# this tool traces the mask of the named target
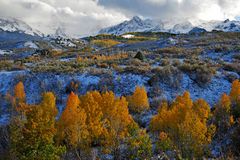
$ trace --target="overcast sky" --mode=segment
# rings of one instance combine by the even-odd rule
[[[45,33],[52,33],[59,25],[65,27],[67,33],[73,35],[88,35],[96,32],[100,29],[104,27],[110,26],[131,18],[136,15],[146,18],[157,19],[161,20],[186,19],[193,21],[194,20],[216,20],[235,19],[240,16],[240,0],[0,0],[0,17],[13,17],[24,21],[33,27]]]

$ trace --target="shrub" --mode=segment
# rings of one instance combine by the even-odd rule
[[[150,78],[148,82],[151,86],[155,85],[159,82],[164,83],[170,86],[171,87],[175,88],[179,88],[182,80],[182,76],[183,76],[179,69],[171,66],[167,66],[163,68],[157,68],[151,71],[156,74],[154,75]]]
[[[93,40],[90,42],[94,45],[96,45],[100,47],[111,47],[120,43],[120,42],[114,40],[108,39],[104,39],[102,40]]]
[[[160,132],[159,137],[159,139],[157,143],[157,151],[158,149],[164,152],[169,150],[173,150],[174,146],[173,142],[171,140],[165,132]]]
[[[152,155],[152,145],[151,140],[149,136],[146,132],[146,130],[140,129],[138,129],[138,130],[131,134],[130,137],[127,142],[127,158],[132,160],[139,159],[150,159],[150,158]]]

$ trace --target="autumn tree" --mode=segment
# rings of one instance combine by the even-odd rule
[[[22,131],[24,126],[25,121],[26,123],[26,119],[25,115],[29,108],[29,104],[28,106],[25,102],[26,97],[25,96],[24,86],[22,82],[20,82],[16,84],[14,88],[14,93],[13,95],[9,94],[6,95],[6,99],[11,103],[9,103],[10,117],[10,121],[9,125],[10,137],[9,135],[10,141],[10,158],[13,159],[19,158],[21,155],[19,152],[19,146],[21,146],[23,141],[23,135]]]
[[[232,104],[232,109],[234,116],[235,114],[235,118],[236,118],[240,117],[240,84],[239,80],[235,80],[234,82],[233,80],[232,87],[230,92],[230,96]]]
[[[67,144],[68,149],[75,149],[76,151],[77,156],[80,157],[80,149],[86,147],[87,140],[86,137],[89,137],[87,128],[86,121],[87,116],[85,112],[79,105],[80,105],[80,101],[77,95],[72,92],[71,92],[68,97],[67,101],[66,106],[59,120],[57,125],[58,127],[58,133],[57,135],[58,143]]]
[[[129,102],[129,108],[131,111],[139,113],[145,110],[148,110],[149,108],[149,103],[147,93],[144,87],[141,87],[137,86],[133,94],[133,95],[127,97],[127,101]]]
[[[183,157],[188,158],[201,157],[204,153],[204,152],[211,140],[211,135],[208,129],[207,121],[209,114],[209,109],[207,103],[202,100],[199,100],[195,102],[192,101],[188,92],[185,92],[182,96],[178,96],[175,100],[170,106],[166,103],[163,103],[159,110],[157,115],[152,118],[150,126],[151,130],[155,132],[162,133],[160,132],[166,133],[169,139],[173,144],[176,148],[180,150]]]
[[[108,124],[107,129],[107,146],[111,146],[112,152],[114,153],[115,157],[118,157],[120,152],[120,145],[124,139],[128,136],[129,136],[129,126],[134,125],[135,125],[133,120],[129,113],[128,108],[128,102],[127,102],[125,97],[115,97],[114,93],[112,92],[107,92],[103,94],[102,93],[101,100],[99,102],[103,112],[103,116],[107,123],[105,124]]]
[[[230,126],[232,125],[233,121],[233,117],[231,115],[231,101],[230,97],[226,94],[223,94],[220,100],[216,106],[215,105],[214,118],[214,122],[216,125],[220,133],[225,133]]]
[[[35,160],[42,159],[50,159],[54,160],[56,159],[60,159],[60,155],[65,151],[64,147],[59,147],[55,146],[54,141],[53,139],[56,133],[55,123],[55,119],[57,114],[57,110],[55,102],[56,99],[53,93],[49,92],[43,94],[42,102],[39,105],[31,106],[29,111],[26,114],[26,121],[22,130],[23,137],[22,139],[22,143],[19,147],[20,158],[18,159],[37,159]]]
[[[96,91],[92,91],[94,92],[88,92],[87,94],[80,97],[81,105],[80,103],[80,108],[82,108],[84,109],[86,114],[86,118],[87,130],[89,134],[88,138],[89,144],[89,146],[93,146],[100,145],[100,144],[103,139],[102,139],[106,133],[106,128],[105,130],[104,125],[106,122],[103,118],[103,113],[98,102],[98,99],[102,98],[101,97],[100,93]]]
[[[128,111],[128,103],[124,97],[115,97],[114,92],[108,92],[101,94],[97,91],[93,91],[86,94],[80,97],[80,102],[79,107],[85,111],[86,117],[85,121],[86,125],[86,133],[88,133],[86,137],[86,142],[88,142],[88,146],[86,143],[86,148],[88,147],[101,146],[111,152],[117,157],[119,156],[119,146],[128,135],[129,137],[129,126],[133,124],[134,122]],[[72,111],[70,115],[73,113]]]
[[[24,90],[24,86],[22,82],[19,82],[14,88],[14,96],[15,98],[17,103],[24,103],[26,98],[26,95]]]

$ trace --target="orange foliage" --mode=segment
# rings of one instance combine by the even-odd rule
[[[230,91],[230,96],[233,102],[234,101],[235,102],[240,101],[240,84],[239,80],[235,80],[234,82],[233,80],[232,86],[231,93]]]
[[[24,90],[24,86],[22,82],[19,82],[14,88],[14,96],[16,99],[17,103],[24,103],[25,101],[26,95]]]
[[[232,117],[231,114],[231,99],[227,94],[223,94],[219,102],[216,106],[216,108],[214,112],[214,119],[215,123],[218,128],[219,131],[222,132],[226,131],[231,125],[233,123],[233,119],[230,117]]]
[[[85,137],[89,136],[88,135],[86,123],[86,115],[85,111],[81,108],[79,107],[80,103],[79,97],[72,92],[71,92],[68,98],[67,103],[65,109],[62,114],[59,120],[58,125],[58,136],[57,136],[59,141],[65,141],[69,147],[81,147],[81,144],[85,143]]]
[[[170,139],[179,150],[181,150],[183,157],[190,157],[201,156],[203,153],[203,149],[206,145],[210,143],[211,138],[208,137],[211,136],[208,131],[207,120],[209,116],[210,111],[209,106],[205,101],[200,99],[193,103],[188,92],[185,92],[182,96],[178,96],[171,106],[164,102],[159,110],[157,115],[152,118],[150,126],[152,131],[156,131],[164,133],[168,135]],[[164,138],[163,134],[160,135]]]
[[[61,147],[59,148],[54,146],[54,141],[53,139],[57,131],[55,127],[55,120],[57,113],[56,102],[55,104],[56,99],[53,93],[49,92],[43,94],[42,102],[39,105],[35,106],[31,106],[29,111],[26,114],[26,123],[24,124],[23,133],[23,143],[24,141],[23,150],[24,152],[28,152],[28,158],[32,159],[36,159],[38,155],[40,159],[44,157],[42,156],[52,156],[57,152],[61,152]],[[50,148],[51,152],[48,152]],[[57,156],[56,159],[58,159]]]
[[[128,112],[127,103],[126,99],[122,97],[123,98],[116,98],[113,92],[107,92],[103,94],[101,94],[96,91],[92,91],[94,92],[89,92],[85,95],[81,97],[80,96],[81,104],[80,102],[80,107],[84,109],[87,115],[86,122],[89,134],[90,141],[94,144],[96,144],[103,143],[107,145],[106,143],[115,143],[116,138],[120,138],[120,139],[126,136],[128,132],[128,127],[133,121],[131,117]],[[105,140],[108,139],[107,141]]]
[[[149,103],[147,93],[144,87],[141,87],[137,86],[132,96],[128,96],[127,99],[127,100],[129,103],[129,109],[134,112],[138,112],[138,113],[149,109]]]

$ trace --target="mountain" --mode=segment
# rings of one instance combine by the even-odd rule
[[[65,30],[66,29],[62,27],[58,27],[55,33],[56,36],[63,37],[67,37]]]
[[[178,24],[172,25],[172,27],[165,27],[168,25],[160,21],[158,22],[149,19],[143,20],[136,16],[130,20],[111,27],[106,28],[99,31],[99,34],[109,34],[120,35],[125,33],[134,32],[168,32],[177,34],[182,33],[189,33],[190,31],[195,32],[201,31],[199,29],[203,29],[202,32],[204,30],[208,31],[217,30],[227,32],[240,32],[240,21],[236,21],[236,20],[232,21],[228,20],[228,19],[224,21],[214,21],[202,22],[197,25],[194,25],[188,21],[182,22]]]
[[[182,23],[174,25],[174,27],[169,31],[172,33],[177,33],[175,34],[183,33],[187,33],[195,27],[191,24],[191,23],[187,21],[187,22]]]
[[[0,18],[0,29],[1,31],[10,32],[16,32],[25,34],[33,36],[38,36],[42,37],[44,35],[39,31],[34,29],[24,22],[20,20],[13,18]]]
[[[207,30],[203,28],[197,27],[195,27],[187,33],[192,34],[197,34],[207,32]]]
[[[240,21],[236,21],[236,20],[231,21],[228,19],[223,22],[218,24],[215,28],[215,30],[218,30],[226,32],[240,32]]]
[[[136,16],[131,19],[132,20],[126,21],[124,21],[124,22],[114,26],[103,29],[99,31],[99,34],[105,34],[103,33],[119,35],[130,32],[145,32],[149,31],[156,32],[163,31],[164,25],[163,27],[163,23],[159,23],[155,22],[154,21],[149,19],[143,20],[137,16]]]

